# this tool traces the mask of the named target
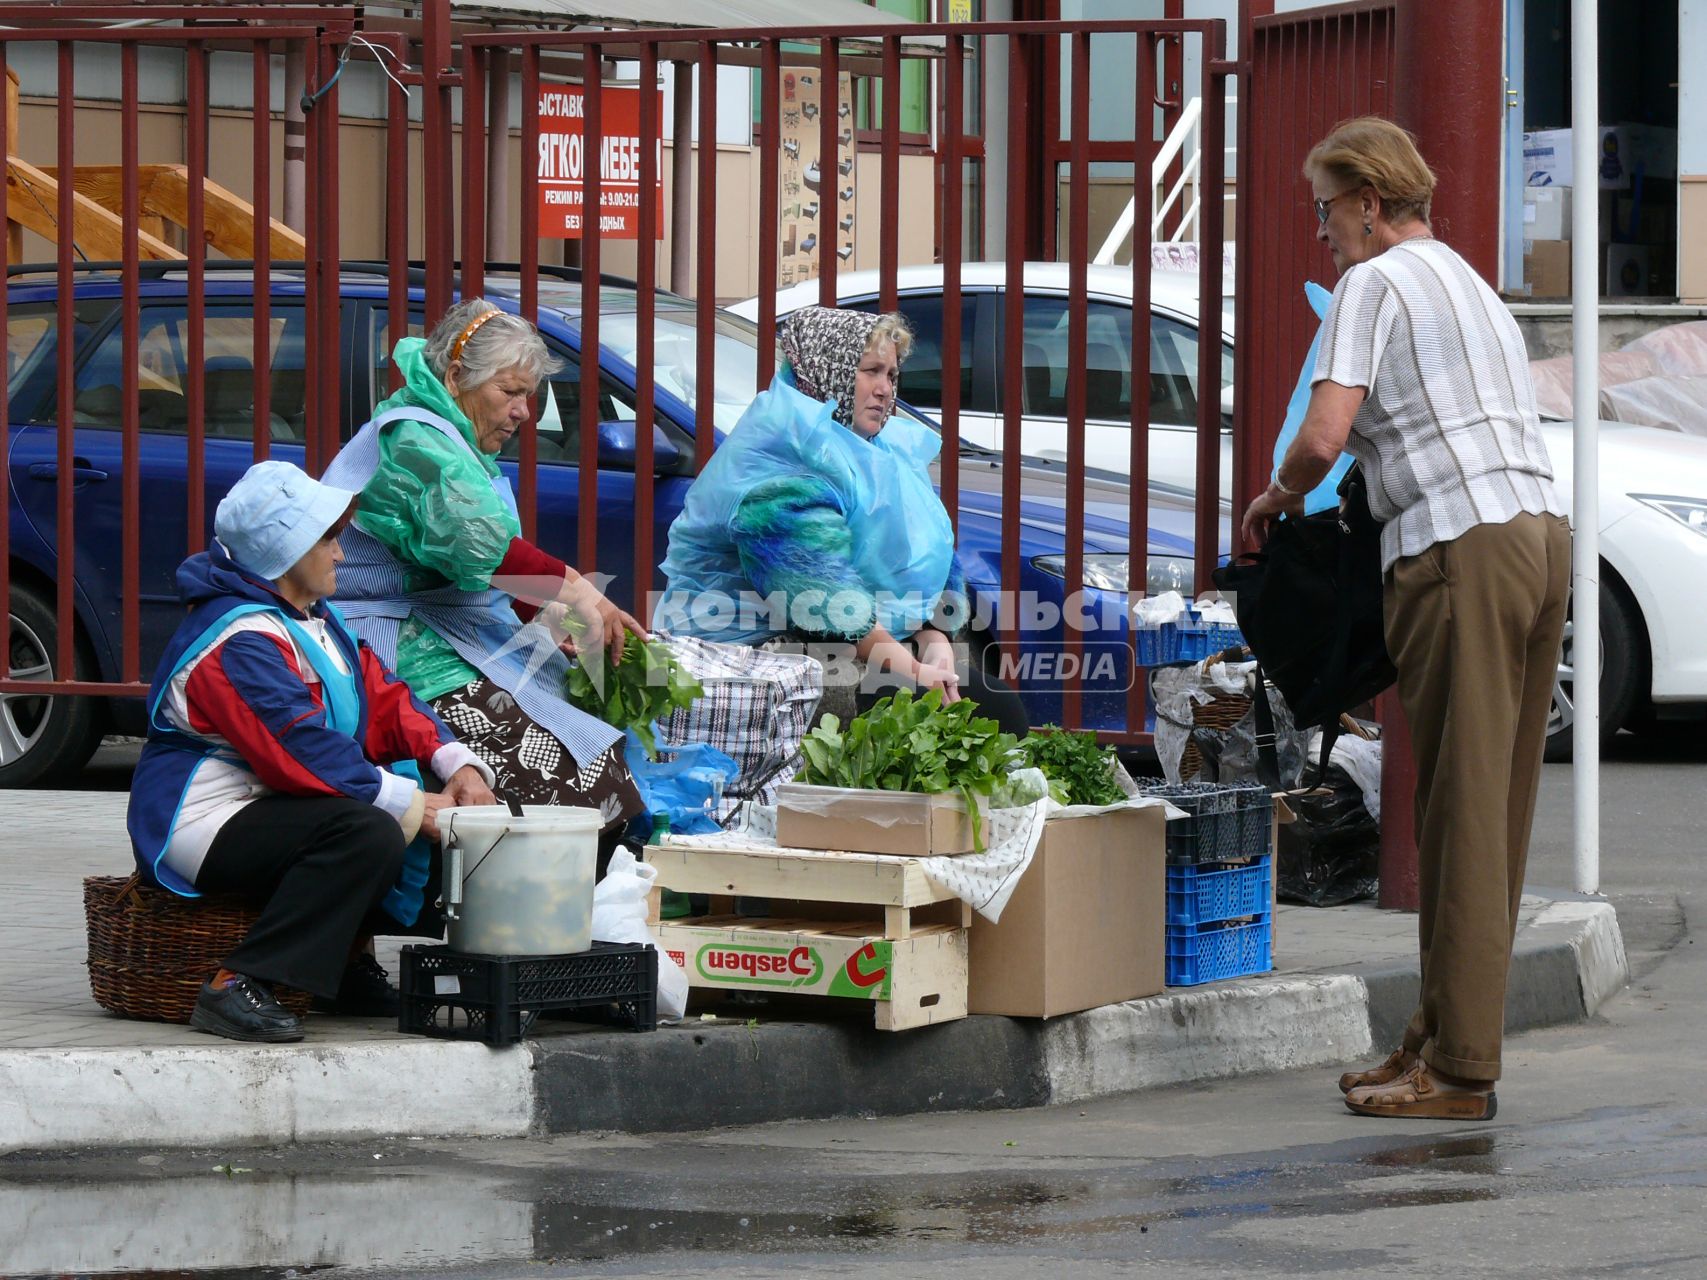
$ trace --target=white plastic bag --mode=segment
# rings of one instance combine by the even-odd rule
[[[592,935],[596,942],[650,944],[658,953],[657,1013],[661,1020],[679,1020],[685,1012],[688,984],[685,973],[658,944],[647,923],[648,900],[657,871],[655,867],[637,861],[630,849],[618,848],[612,856],[605,877],[596,884],[593,896]]]

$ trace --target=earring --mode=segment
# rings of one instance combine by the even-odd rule
[[[1366,237],[1372,235],[1373,230],[1371,222],[1364,222],[1363,231]]]

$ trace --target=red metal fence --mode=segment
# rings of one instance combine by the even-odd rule
[[[716,67],[728,61],[759,66],[759,384],[768,383],[776,344],[778,92],[784,66],[815,65],[828,81],[856,60],[874,76],[882,109],[879,179],[880,305],[896,301],[901,218],[916,218],[927,197],[900,189],[900,89],[906,37],[942,40],[935,147],[948,174],[969,150],[960,89],[969,41],[1007,37],[1007,118],[991,113],[985,131],[1006,128],[1009,188],[1015,193],[1056,185],[1032,139],[1038,108],[1056,81],[1036,71],[1064,55],[1072,74],[1065,135],[1070,182],[1065,573],[1069,590],[1084,579],[1088,186],[1092,162],[1130,162],[1137,209],[1149,209],[1154,108],[1176,106],[1154,83],[1158,60],[1188,40],[1197,47],[1206,136],[1220,137],[1228,77],[1241,69],[1226,59],[1224,24],[1210,21],[923,24],[876,35],[869,29],[466,33],[454,44],[445,2],[425,3],[419,41],[403,34],[365,36],[392,56],[396,79],[388,92],[386,291],[394,339],[420,285],[428,319],[487,285],[485,85],[519,58],[522,85],[519,296],[523,314],[538,317],[541,273],[537,155],[543,59],[579,58],[584,72],[584,152],[597,156],[604,134],[604,64],[616,58],[638,62],[640,84],[654,85],[660,61],[691,61],[699,67],[698,136],[717,137]],[[127,213],[134,212],[138,151],[137,52],[147,46],[182,48],[189,74],[189,224],[181,270],[187,279],[186,553],[203,547],[217,493],[206,470],[205,287],[210,268],[196,193],[206,168],[207,51],[246,52],[253,64],[253,103],[269,102],[269,53],[305,50],[308,68],[306,252],[303,263],[255,263],[253,458],[270,453],[267,300],[286,282],[306,294],[306,467],[316,475],[336,452],[351,390],[341,384],[337,75],[352,36],[350,10],[332,7],[217,8],[217,24],[98,30],[75,21],[135,17],[130,6],[43,10],[42,26],[6,31],[0,50],[46,41],[59,51],[59,172],[70,175],[79,159],[71,109],[80,46],[117,47],[123,70],[122,161]],[[135,217],[127,217],[120,281],[125,371],[118,412],[122,433],[120,660],[106,677],[78,656],[89,643],[87,619],[106,602],[79,601],[78,567],[98,550],[77,539],[87,471],[78,464],[72,343],[58,350],[55,611],[60,622],[50,679],[0,679],[0,693],[139,694],[152,659],[137,628],[139,534],[152,516],[139,508],[138,467],[145,450],[137,356],[139,295],[150,271],[140,263]],[[1196,537],[1197,582],[1206,585],[1224,517],[1219,489],[1221,254],[1201,255]],[[662,555],[653,533],[653,379],[656,261],[651,251],[638,254],[638,387],[632,562],[640,575]],[[1025,198],[1007,200],[1002,453],[1017,458],[1022,440],[1023,255],[1036,236]],[[930,195],[944,274],[943,370],[961,368],[962,184],[949,179]],[[599,396],[579,397],[579,521],[574,545],[552,547],[585,571],[599,565]],[[718,243],[716,146],[701,146],[697,163],[697,319],[702,338],[713,330]],[[1140,592],[1148,573],[1148,403],[1132,393],[1129,582]],[[581,243],[581,386],[598,386],[602,234],[596,217]],[[1021,581],[1021,468],[1003,467],[1002,587]],[[268,112],[254,112],[255,243],[264,241],[273,157]],[[697,344],[698,464],[711,453],[716,365],[711,341]],[[1105,35],[1137,40],[1136,75],[1091,81],[1091,40]],[[1136,141],[1091,143],[1091,95],[1127,101]],[[73,285],[86,272],[70,236],[59,237],[57,331],[75,332]],[[539,452],[534,422],[522,430],[518,498],[525,530],[535,530]],[[1329,107],[1303,109],[1261,174],[1295,204],[1297,192],[1274,175],[1295,167],[1296,142]],[[640,94],[639,189],[655,182],[660,128],[653,94]],[[1136,218],[1131,290],[1135,318],[1148,316],[1150,297],[1148,217]],[[1128,361],[1132,389],[1150,385],[1150,325],[1134,320]],[[419,90],[424,141],[420,174],[410,173],[408,94]],[[958,378],[945,377],[941,415],[945,439],[957,440],[962,412]],[[947,448],[940,468],[944,505],[957,514],[962,476],[956,449]],[[1119,741],[1143,741],[1143,693],[1134,680]],[[1222,200],[1205,200],[1201,240],[1212,246],[1224,239]],[[1211,145],[1202,156],[1204,189],[1222,192],[1224,153]],[[581,209],[600,209],[600,165],[584,165]],[[837,255],[820,255],[819,298],[836,299]],[[425,263],[409,260],[410,201],[424,226]],[[0,605],[17,583],[0,521]],[[1316,89],[1282,81],[1273,101],[1318,103]],[[836,202],[819,202],[820,242],[836,245]],[[454,91],[461,90],[461,190],[455,188]],[[157,23],[208,17],[207,9],[150,8]],[[658,211],[640,200],[640,244],[651,247]],[[1305,243],[1294,221],[1270,219],[1282,232],[1274,251]],[[1061,705],[1064,724],[1080,722],[1079,691],[1069,683]],[[1256,319],[1243,326],[1242,368],[1266,327]],[[71,183],[60,183],[60,226],[75,225]],[[835,156],[836,117],[822,112],[822,144]],[[1278,74],[1268,69],[1245,101],[1249,113]],[[1012,644],[1019,623],[1011,610],[1001,620],[1002,639]],[[0,415],[0,459],[8,455],[8,415]],[[7,609],[0,606],[0,654],[7,651]],[[1069,625],[1064,645],[1073,654],[1082,641]],[[1240,477],[1262,460],[1235,457]]]
[[[1363,1],[1253,18],[1247,25],[1248,94],[1241,115],[1238,232],[1235,392],[1245,449],[1235,454],[1234,511],[1241,511],[1269,485],[1273,449],[1299,369],[1316,327],[1304,296],[1304,283],[1313,280],[1331,289],[1337,278],[1328,249],[1316,240],[1311,189],[1301,170],[1308,151],[1339,121],[1368,113],[1392,117],[1394,101],[1395,27],[1393,0]]]

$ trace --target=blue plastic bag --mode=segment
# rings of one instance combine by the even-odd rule
[[[627,731],[626,760],[647,813],[653,818],[667,813],[672,833],[701,834],[720,831],[715,815],[724,788],[740,774],[735,759],[705,743],[674,745],[664,742],[660,726],[653,727],[659,739],[659,760],[650,760],[633,728]]]
[[[1319,325],[1303,364],[1295,389],[1289,402],[1283,425],[1273,453],[1274,474],[1278,475],[1279,468],[1287,450],[1298,434],[1307,411],[1312,391],[1312,380],[1318,357],[1322,333]],[[1305,497],[1305,515],[1337,508],[1339,504],[1338,487],[1354,460],[1348,453],[1343,455],[1322,482]],[[1326,315],[1333,294],[1315,282],[1306,282],[1305,289],[1306,298],[1319,320]]]

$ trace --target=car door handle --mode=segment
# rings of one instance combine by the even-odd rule
[[[109,472],[83,464],[73,465],[72,472],[74,484],[105,482],[109,477]],[[29,475],[34,479],[47,481],[56,480],[59,474],[58,462],[42,462],[29,465]]]

